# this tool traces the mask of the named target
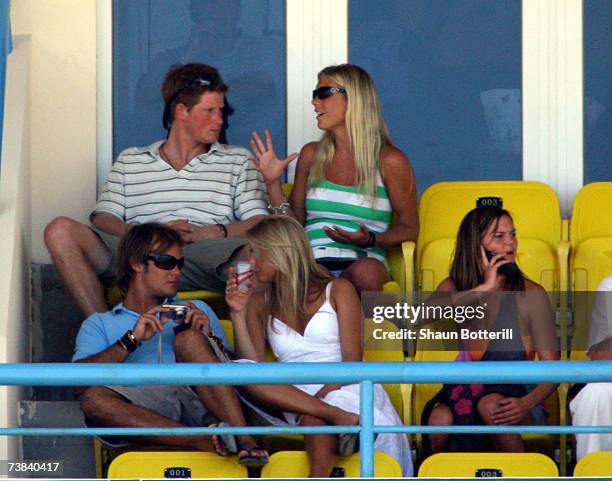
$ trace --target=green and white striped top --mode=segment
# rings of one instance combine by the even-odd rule
[[[305,205],[307,213],[305,227],[316,259],[328,258],[343,259],[354,259],[368,257],[374,258],[386,264],[384,248],[376,247],[366,249],[353,245],[338,243],[329,238],[323,229],[324,226],[332,227],[337,226],[349,231],[357,231],[360,224],[364,224],[367,228],[377,234],[384,232],[388,229],[392,216],[392,209],[386,188],[378,174],[377,183],[376,197],[373,207],[370,203],[368,196],[360,192],[358,186],[345,186],[336,184],[326,180],[321,180],[307,191]]]

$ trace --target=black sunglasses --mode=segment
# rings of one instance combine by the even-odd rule
[[[167,254],[158,254],[154,255],[148,255],[145,260],[152,260],[157,268],[164,270],[171,270],[177,267],[180,271],[184,265],[185,259],[183,258],[178,259],[171,255]]]
[[[316,89],[312,91],[312,100],[318,99],[322,100],[326,99],[335,93],[346,93],[345,89],[341,87],[336,87],[324,86]]]

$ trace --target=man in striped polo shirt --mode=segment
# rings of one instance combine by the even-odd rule
[[[207,289],[221,292],[225,287],[225,267],[241,256],[244,244],[242,234],[267,214],[267,203],[262,179],[247,149],[218,143],[223,123],[224,94],[228,89],[216,69],[202,63],[172,66],[165,77],[162,92],[165,103],[163,122],[169,133],[167,139],[142,148],[128,148],[121,153],[113,165],[95,208],[90,217],[92,228],[66,217],[57,217],[45,228],[45,242],[66,289],[86,316],[107,310],[102,280],[114,272],[114,255],[119,239],[132,225],[148,222],[164,223],[178,231],[186,244],[184,251],[186,262],[178,290]]]

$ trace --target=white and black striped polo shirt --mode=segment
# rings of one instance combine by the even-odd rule
[[[179,219],[188,219],[191,223],[202,225],[217,223],[226,224],[247,219],[254,215],[268,215],[265,189],[261,175],[254,165],[250,153],[244,148],[217,143],[212,145],[207,153],[195,157],[181,171],[176,171],[160,157],[159,148],[163,141],[159,141],[147,147],[126,149],[119,155],[110,172],[93,213],[111,213],[126,223],[137,224],[148,222],[167,222]]]

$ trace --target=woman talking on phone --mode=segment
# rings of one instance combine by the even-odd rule
[[[449,277],[444,280],[431,298],[455,306],[477,305],[484,307],[484,315],[456,325],[461,331],[468,330],[477,335],[461,341],[458,361],[517,361],[534,360],[536,352],[540,360],[558,360],[557,339],[553,317],[548,297],[542,286],[526,278],[516,264],[518,242],[513,221],[509,212],[497,206],[477,207],[466,215],[460,225]],[[429,401],[423,411],[422,424],[437,425],[506,425],[543,424],[546,418],[541,403],[556,390],[556,384],[539,384],[535,386],[520,384],[460,384],[456,385],[444,385],[441,391]],[[483,451],[492,446],[487,435],[461,434],[431,434],[424,437],[424,453],[446,451]],[[524,451],[521,434],[494,434],[491,439],[497,451],[516,452]],[[506,333],[502,336],[481,336],[481,332]]]
[[[296,152],[281,161],[274,151],[271,135],[266,129],[264,141],[255,131],[251,143],[255,162],[262,173],[268,192],[270,210],[274,213],[290,214],[305,226],[316,260],[336,275],[341,275],[353,283],[359,291],[378,291],[389,278],[385,249],[416,238],[418,233],[418,219],[416,199],[416,183],[413,171],[406,156],[392,144],[372,78],[361,67],[349,64],[326,67],[319,73],[316,87],[311,96],[318,127],[325,132],[319,141],[306,144],[299,154],[294,185],[289,200],[284,197],[281,184],[281,178],[287,165],[298,156]],[[392,214],[395,218],[391,227]]]

